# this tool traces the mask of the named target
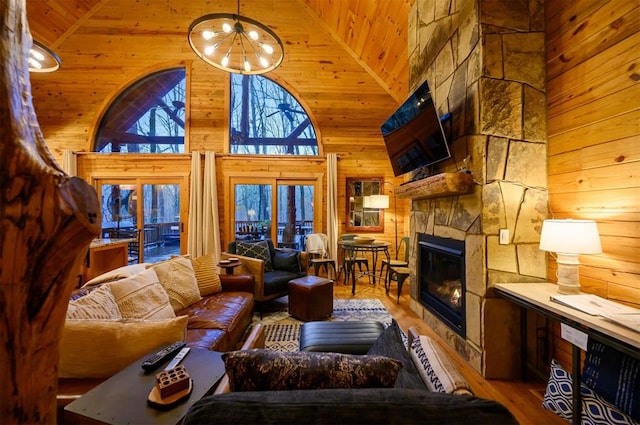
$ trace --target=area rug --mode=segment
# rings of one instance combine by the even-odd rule
[[[298,350],[298,342],[300,327],[304,322],[289,316],[285,297],[284,301],[277,300],[275,305],[270,306],[269,310],[264,312],[261,320],[258,312],[254,317],[254,323],[261,323],[265,326],[266,348],[270,350],[284,352]],[[392,317],[381,302],[376,299],[334,299],[333,315],[325,320],[332,321],[349,321],[374,320],[382,322],[386,327],[391,323]]]

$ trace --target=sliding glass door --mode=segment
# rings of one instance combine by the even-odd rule
[[[186,240],[182,215],[187,215],[181,210],[187,202],[181,199],[184,195],[181,185],[182,180],[120,179],[97,179],[97,187],[102,209],[102,238],[122,238],[133,239],[129,244],[129,263],[154,262],[167,259],[182,252],[181,246],[186,246]]]
[[[304,250],[304,243],[305,235],[314,231],[315,213],[316,181],[285,179],[254,179],[239,179],[232,179],[232,188],[234,211],[230,230],[234,240],[272,239],[278,247],[289,247]]]

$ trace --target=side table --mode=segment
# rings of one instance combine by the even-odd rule
[[[225,260],[221,260],[218,264],[218,266],[225,269],[226,274],[231,275],[229,274],[233,274],[234,269],[242,264],[238,259],[234,259],[232,260],[229,259]]]
[[[118,424],[130,423],[147,424],[179,424],[188,410],[194,403],[205,396],[213,393],[215,386],[225,373],[225,367],[221,357],[221,353],[193,347],[182,363],[193,381],[193,389],[188,399],[168,410],[163,410],[151,407],[147,403],[147,397],[155,384],[156,374],[163,370],[169,360],[152,373],[146,374],[141,367],[142,362],[154,353],[148,354],[93,389],[78,399],[67,405],[64,410],[64,421],[71,424],[76,423],[95,423]]]

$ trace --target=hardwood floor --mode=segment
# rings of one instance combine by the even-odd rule
[[[384,284],[371,285],[365,277],[357,281],[356,294],[351,295],[351,284],[346,285],[341,281],[334,283],[334,298],[356,299],[378,298],[405,331],[412,326],[416,328],[420,334],[427,335],[437,340],[440,344],[449,354],[471,387],[476,396],[499,401],[508,408],[522,425],[531,424],[560,424],[567,425],[565,421],[558,416],[544,409],[541,405],[545,387],[545,382],[532,382],[493,380],[487,380],[469,366],[430,329],[409,307],[409,282],[405,282],[399,304],[396,303],[396,282],[392,283],[390,294],[385,295]],[[468,423],[473,423],[472,417]]]

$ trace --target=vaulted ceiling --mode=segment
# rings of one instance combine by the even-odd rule
[[[315,118],[332,150],[339,151],[356,137],[366,145],[369,137],[380,147],[378,127],[408,94],[407,20],[413,0],[239,0],[240,14],[264,22],[279,35],[285,45],[285,58],[282,66],[267,75],[299,97]],[[50,75],[33,75],[34,99],[41,125],[54,138],[70,132],[69,125],[93,127],[101,110],[117,91],[149,70],[174,63],[193,63],[192,88],[197,89],[218,79],[224,81],[223,72],[206,65],[196,57],[187,43],[187,29],[193,20],[207,13],[236,12],[239,4],[233,0],[27,0],[29,24],[33,38],[52,48],[62,59],[62,69]],[[211,102],[222,92],[218,89],[201,90],[198,102]],[[192,124],[217,114],[210,108],[200,116],[192,100]],[[77,135],[68,134],[70,144],[79,143]]]

